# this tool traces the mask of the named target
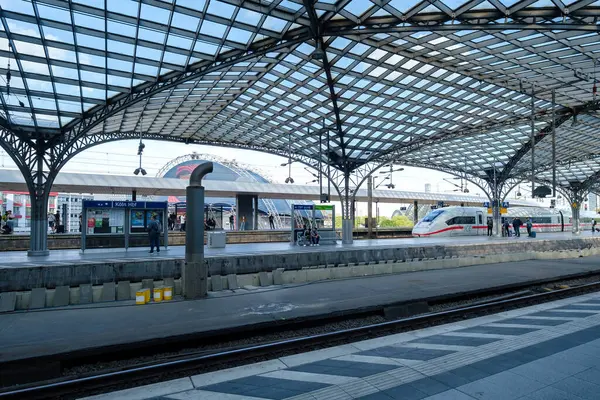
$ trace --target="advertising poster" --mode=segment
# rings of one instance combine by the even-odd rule
[[[144,220],[144,212],[140,210],[131,210],[131,227],[134,228],[143,228],[145,227]]]

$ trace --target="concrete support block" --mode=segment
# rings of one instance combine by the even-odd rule
[[[259,283],[258,274],[238,274],[237,276],[236,274],[237,280],[237,285],[242,288],[247,288],[258,287]]]
[[[58,307],[68,306],[70,303],[70,288],[67,286],[59,286],[54,290],[53,306]]]
[[[45,303],[47,306],[51,306],[53,304],[54,300],[54,294],[55,290],[53,289],[48,290],[47,288],[45,298],[46,296]]]
[[[223,290],[223,286],[221,277],[220,275],[216,275],[211,277],[211,285],[212,291],[218,292]]]
[[[130,298],[130,282],[128,281],[119,281],[117,287],[117,300],[121,301],[122,300],[129,300]]]
[[[106,282],[108,283],[103,283],[102,288],[101,301],[105,302],[108,301],[114,301],[115,299],[116,286],[114,282]]]
[[[74,288],[70,288],[70,304],[77,305],[75,304],[79,304],[79,293],[80,289],[77,287],[72,287]]]
[[[31,292],[31,296],[29,304],[29,309],[33,309],[44,308],[46,304],[46,288],[34,288]]]
[[[402,262],[400,263],[396,263],[392,264],[392,271],[394,274],[403,273],[407,272],[411,270],[412,262]]]
[[[236,274],[230,274],[228,275],[227,276],[227,288],[231,290],[238,289],[239,287]]]
[[[130,299],[132,299],[134,300],[136,296],[136,292],[142,289],[142,283],[140,282],[130,283]]]
[[[284,271],[283,276],[283,282],[286,284],[292,284],[303,283],[307,281],[307,270],[297,270],[295,271]]]
[[[259,279],[259,283],[261,287],[263,287],[271,285],[271,282],[269,281],[269,277],[267,273],[267,272],[262,271],[258,273]]]
[[[7,292],[3,293],[0,293],[0,313],[3,312],[11,312],[15,310],[16,308],[16,303],[17,297],[16,292]]]
[[[387,263],[383,264],[378,264],[374,266],[373,270],[373,274],[376,275],[391,274],[393,273],[392,264],[388,264]]]
[[[30,301],[31,295],[31,291],[27,291],[29,292],[19,292],[17,293],[16,304],[16,309],[19,310],[24,310],[29,308]]]
[[[319,268],[317,269],[312,269],[306,270],[306,278],[308,282],[313,282],[318,281],[327,280],[331,278],[331,269],[327,268]]]
[[[148,288],[152,294],[154,287],[154,280],[152,279],[142,279],[142,287],[143,289]]]
[[[175,279],[175,294],[178,295],[182,295],[182,283],[181,279],[177,279],[176,281]]]
[[[79,286],[79,300],[78,304],[88,304],[93,302],[93,292],[92,285],[90,284],[83,284]]]
[[[273,281],[274,285],[282,285],[283,283],[283,274],[284,270],[283,268],[279,268],[275,270],[274,270],[272,276],[273,274]]]
[[[174,288],[175,286],[175,279],[173,278],[164,278],[164,287],[170,287]]]
[[[349,267],[344,266],[344,267],[331,268],[331,279],[342,279],[349,278],[351,275],[351,267]]]

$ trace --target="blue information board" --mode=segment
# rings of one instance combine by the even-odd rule
[[[294,204],[293,206],[294,210],[312,210],[314,209],[314,205],[302,205],[304,204],[297,205],[299,204]]]
[[[167,202],[135,201],[91,201],[85,200],[82,205],[87,208],[135,208],[158,209],[163,209],[167,207]]]

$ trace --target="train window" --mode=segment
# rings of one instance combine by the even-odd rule
[[[482,214],[478,214],[478,224],[481,224],[479,225],[483,224],[483,218]]]
[[[423,219],[422,221],[425,222],[431,222],[434,220],[446,210],[434,210],[426,215]]]
[[[551,217],[532,217],[532,223],[544,223],[549,224],[552,222]],[[526,219],[525,220],[526,222]]]
[[[446,222],[447,225],[456,225],[461,224],[474,225],[476,220],[474,216],[458,216],[452,218],[447,221]]]

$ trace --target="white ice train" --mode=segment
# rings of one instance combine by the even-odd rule
[[[489,216],[486,208],[474,207],[446,207],[433,210],[417,223],[412,230],[412,235],[416,237],[439,236],[474,236],[487,234],[487,220]],[[502,223],[506,218],[512,223],[513,218],[519,217],[524,225],[528,217],[532,219],[533,229],[537,232],[553,232],[570,231],[572,227],[571,211],[567,210],[533,207],[515,207],[507,209],[507,214],[502,214]],[[593,219],[600,223],[600,215],[589,211],[580,211],[580,226],[582,230],[591,229]],[[525,225],[521,228],[525,232]]]

